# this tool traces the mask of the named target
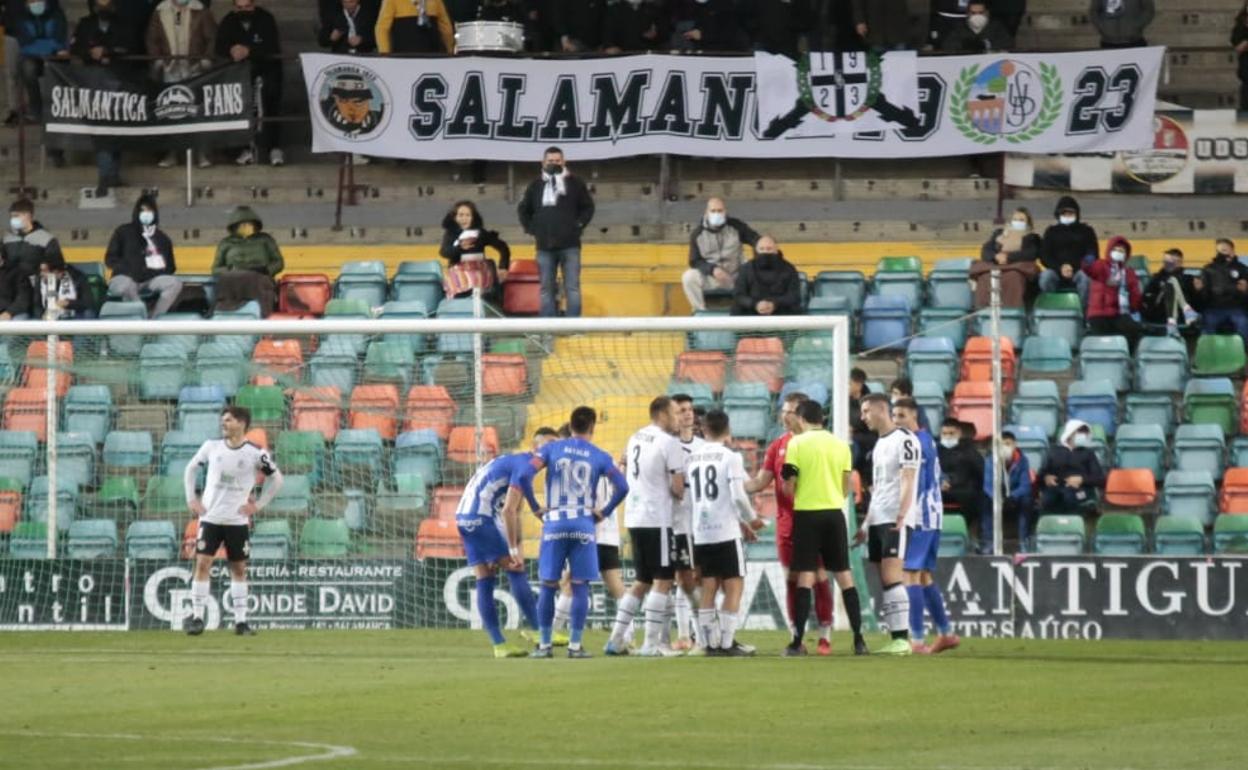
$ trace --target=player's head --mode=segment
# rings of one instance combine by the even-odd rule
[[[554,429],[547,426],[544,426],[537,429],[533,435],[532,444],[532,451],[537,452],[546,444],[559,438],[559,433]]]
[[[571,431],[570,423],[564,422],[558,429],[556,433],[557,437],[563,439],[570,438],[572,434]]]
[[[709,441],[726,442],[730,437],[730,427],[729,418],[726,412],[720,409],[712,409],[707,413],[703,423],[703,430],[705,438]]]
[[[801,432],[820,429],[824,427],[825,416],[822,407],[815,401],[807,399],[798,403],[796,409],[796,415]]]
[[[704,407],[695,405],[693,410],[694,416],[694,435],[701,437],[703,434],[703,423],[708,410]]]
[[[1001,435],[1001,446],[1000,451],[1002,459],[1007,463],[1012,459],[1017,446],[1017,442],[1015,434],[1010,431],[1004,431]]]
[[[250,427],[251,417],[250,410],[245,407],[237,406],[228,406],[223,409],[221,416],[222,433],[227,439],[236,440],[244,435]]]
[[[889,397],[883,394],[868,394],[862,399],[860,407],[860,416],[869,429],[882,436],[894,428],[890,410],[890,402]]]
[[[918,405],[912,398],[902,397],[892,403],[892,418],[896,425],[911,432],[918,430]]]
[[[954,418],[946,418],[941,425],[940,434],[940,441],[941,445],[948,449],[953,449],[958,445],[962,438],[962,423],[958,420]]]
[[[579,406],[570,414],[569,427],[571,436],[589,438],[593,435],[597,419],[596,411],[592,407],[584,406]]]
[[[671,394],[671,400],[676,404],[678,419],[678,428],[682,433],[693,430],[696,422],[695,418],[693,398],[689,395],[684,393]]]
[[[894,380],[890,386],[890,400],[894,402],[901,398],[909,398],[913,397],[913,384],[910,379],[903,377]]]
[[[788,431],[792,432],[799,431],[797,411],[800,404],[809,398],[803,393],[795,391],[786,395],[782,401],[778,416],[781,425]]]
[[[652,423],[670,434],[678,431],[678,406],[669,396],[658,396],[650,402],[649,413]]]

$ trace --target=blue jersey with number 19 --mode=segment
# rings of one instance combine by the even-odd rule
[[[943,526],[943,502],[941,490],[941,471],[936,446],[932,436],[927,430],[921,429],[914,434],[919,443],[922,457],[917,479],[917,510],[916,522],[919,528],[926,530],[940,530]]]
[[[610,514],[628,492],[627,483],[608,454],[584,439],[574,437],[548,443],[539,451],[538,456],[546,469],[546,512],[543,519],[548,522],[587,518],[592,525],[594,509],[601,507],[604,517]],[[614,494],[609,501],[598,500],[599,481],[604,477],[609,477]]]

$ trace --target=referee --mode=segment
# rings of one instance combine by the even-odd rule
[[[805,655],[803,638],[813,601],[813,586],[821,563],[833,576],[841,590],[853,634],[855,655],[867,654],[867,647],[861,633],[861,612],[859,596],[854,585],[849,563],[847,525],[843,510],[852,471],[852,454],[848,444],[825,429],[823,410],[817,402],[807,400],[797,406],[798,429],[789,443],[781,475],[786,489],[793,499],[793,549],[791,567],[798,586],[795,604],[793,639],[784,652],[785,657]]]

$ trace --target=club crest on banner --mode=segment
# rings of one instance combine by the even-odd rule
[[[196,97],[190,88],[181,84],[174,84],[161,91],[157,97],[154,109],[155,116],[160,119],[179,120],[199,116],[200,108],[196,101]]]
[[[313,89],[317,96],[317,113],[327,128],[340,138],[352,141],[367,141],[384,132],[390,116],[391,97],[384,81],[371,70],[363,66],[353,63],[332,65],[318,75]]]
[[[1061,79],[1056,67],[1042,62],[1035,67],[1019,60],[1002,59],[983,67],[972,65],[963,69],[952,90],[950,108],[952,121],[963,135],[979,144],[990,145],[1002,139],[1015,144],[1026,142],[1040,135],[1057,121],[1063,105],[1063,95]]]
[[[881,60],[877,54],[858,52],[812,52],[798,61],[797,76],[800,97],[812,114],[824,121],[855,121],[874,105],[879,95],[882,78]]]
[[[1169,181],[1182,172],[1188,163],[1189,153],[1189,140],[1182,126],[1173,118],[1157,114],[1154,118],[1154,142],[1151,148],[1133,152],[1125,151],[1119,154],[1127,173],[1132,179],[1145,184],[1155,184]]]

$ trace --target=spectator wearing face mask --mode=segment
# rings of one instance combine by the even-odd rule
[[[1183,268],[1183,255],[1180,249],[1172,248],[1163,253],[1162,267],[1151,277],[1143,294],[1141,313],[1141,319],[1160,331],[1187,336],[1199,334],[1197,306],[1199,302],[1195,276],[1187,275]]]
[[[33,277],[34,283],[32,291],[32,317],[43,319],[49,318],[49,306],[55,309],[54,319],[87,319],[96,317],[96,311],[91,291],[84,274],[76,268],[67,264],[60,253],[50,254],[40,266],[39,273]]]
[[[1128,264],[1131,254],[1131,243],[1123,236],[1113,236],[1107,243],[1105,259],[1097,260],[1087,264],[1084,269],[1090,280],[1089,302],[1086,312],[1089,333],[1096,336],[1119,335],[1126,336],[1133,349],[1142,331],[1140,324],[1132,316],[1140,311],[1142,296],[1138,276]]]
[[[1091,0],[1089,15],[1101,38],[1101,48],[1108,49],[1138,47],[1148,45],[1143,33],[1151,23],[1155,15],[1154,0]]]
[[[734,293],[733,315],[793,315],[802,313],[799,274],[792,264],[786,261],[773,238],[764,235],[756,242],[754,258],[742,266],[737,278]]]
[[[42,119],[43,102],[40,81],[44,71],[45,59],[64,58],[69,55],[69,28],[64,14],[57,0],[25,0],[24,4],[17,12],[13,34],[19,44],[20,56],[18,65],[26,96],[27,113],[31,121],[38,122]],[[19,3],[23,0],[7,0],[12,3]]]
[[[981,248],[981,261],[972,266],[970,275],[975,284],[975,308],[987,307],[991,301],[991,274],[995,269],[1000,275],[1001,304],[1005,307],[1021,307],[1025,305],[1028,286],[1037,273],[1036,262],[1042,250],[1042,240],[1034,231],[1033,221],[1028,209],[1020,207],[1013,212],[1005,228],[996,229]]]
[[[944,38],[942,42],[942,52],[954,54],[977,54],[1007,51],[1013,48],[1014,41],[1012,36],[1001,23],[990,17],[987,2],[969,2],[965,23],[954,26]]]
[[[138,301],[142,292],[156,293],[158,297],[150,316],[156,318],[168,312],[177,301],[182,289],[182,282],[175,277],[176,265],[172,241],[159,226],[159,211],[155,197],[143,195],[136,202],[131,221],[116,228],[109,242],[105,257],[105,264],[112,272],[108,287],[109,293],[126,301]]]
[[[1092,448],[1091,430],[1088,424],[1080,420],[1073,419],[1067,421],[1060,434],[1060,442],[1050,447],[1038,475],[1041,485],[1041,507],[1045,513],[1077,513],[1097,502],[1097,491],[1105,485],[1105,474]]]
[[[577,176],[568,171],[562,150],[556,146],[544,150],[540,178],[529,184],[518,206],[517,211],[520,223],[526,232],[534,236],[541,284],[541,316],[554,317],[557,313],[558,272],[562,271],[567,317],[580,317],[582,310],[580,279],[581,265],[581,235],[595,214],[595,205],[587,185]]]
[[[1215,257],[1202,271],[1200,277],[1195,284],[1200,293],[1202,319],[1202,332],[1206,334],[1236,333],[1248,341],[1248,267],[1236,255],[1234,243],[1229,239],[1217,239]]]
[[[9,228],[4,236],[0,251],[6,266],[11,266],[28,276],[38,273],[41,264],[63,261],[61,248],[58,241],[35,217],[35,206],[29,199],[19,199],[9,206]]]
[[[1020,551],[1026,549],[1029,540],[1033,503],[1033,494],[1028,458],[1016,445],[1016,436],[1007,430],[1001,434],[1001,458],[1003,462],[1003,495],[1002,518],[1003,526],[1010,521],[1017,522],[1017,532]],[[984,462],[983,493],[988,504],[984,505],[980,515],[980,554],[991,553],[994,538],[992,501],[993,497],[992,479],[994,471],[994,459],[990,454]]]
[[[727,215],[726,206],[722,198],[712,197],[708,201],[702,221],[691,233],[688,261],[689,267],[682,275],[682,287],[691,307],[695,312],[706,309],[705,292],[709,290],[729,290],[733,288],[742,265],[744,246],[755,248],[760,236],[744,222]]]
[[[983,501],[984,469],[984,459],[975,446],[973,439],[964,437],[961,422],[953,418],[946,418],[941,426],[937,453],[942,474],[941,488],[943,501],[947,504],[953,503],[969,525],[978,524]]]
[[[236,310],[250,300],[258,303],[262,317],[267,317],[273,310],[276,298],[276,277],[284,268],[284,260],[276,241],[265,231],[258,215],[249,206],[238,206],[232,211],[228,221],[228,235],[218,245],[211,271],[216,279],[216,308],[222,310]]]
[[[1239,111],[1248,111],[1248,2],[1247,0],[1234,19],[1230,42],[1236,55],[1238,64],[1238,78],[1240,82]]]
[[[1044,268],[1039,277],[1040,292],[1075,291],[1079,294],[1083,308],[1088,306],[1088,277],[1081,269],[1084,261],[1096,259],[1099,252],[1097,234],[1093,228],[1081,221],[1081,212],[1077,201],[1071,196],[1062,196],[1055,209],[1056,224],[1050,225],[1044,232],[1040,259]]]

